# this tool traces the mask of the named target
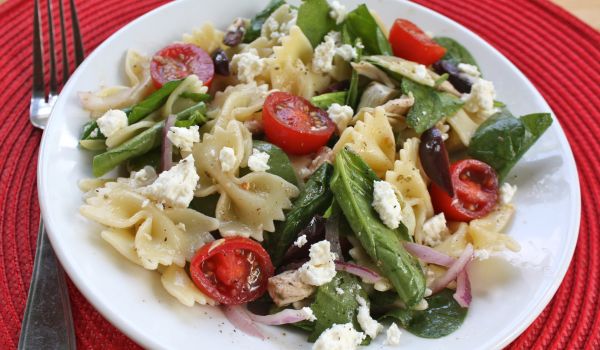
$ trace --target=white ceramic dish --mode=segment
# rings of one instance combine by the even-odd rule
[[[144,270],[121,257],[100,238],[99,227],[77,214],[82,201],[77,184],[78,179],[91,177],[91,156],[78,147],[78,135],[88,116],[79,106],[77,91],[97,90],[99,85],[120,82],[124,53],[131,47],[150,55],[168,43],[180,39],[182,34],[209,21],[224,29],[235,16],[251,16],[263,8],[266,0],[253,2],[232,0],[206,1],[184,0],[166,5],[139,18],[116,33],[95,50],[77,70],[61,93],[42,141],[38,172],[39,195],[44,219],[57,255],[71,278],[88,300],[112,323],[142,346],[153,349],[230,348],[258,349],[311,348],[302,333],[274,327],[264,327],[271,339],[262,341],[235,331],[217,308],[196,306],[191,309],[181,305],[163,290],[157,273]],[[570,148],[559,125],[556,121],[512,172],[509,181],[519,186],[515,201],[518,210],[510,232],[524,247],[512,265],[493,260],[472,269],[474,300],[465,323],[457,332],[438,340],[421,339],[404,332],[399,349],[487,349],[502,348],[519,335],[539,314],[550,300],[563,278],[571,259],[577,238],[580,218],[580,192],[576,168]],[[481,66],[486,77],[494,82],[500,99],[517,115],[541,111],[551,111],[549,107],[525,76],[498,52],[474,34],[458,24],[432,11],[412,3],[393,0],[369,1],[370,8],[377,11],[388,26],[398,16],[408,18],[427,30],[455,38],[471,51]],[[370,348],[380,348],[384,337],[380,336]],[[359,1],[348,0],[346,6],[352,9]]]

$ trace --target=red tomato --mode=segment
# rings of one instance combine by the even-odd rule
[[[426,65],[430,65],[441,59],[446,54],[446,49],[438,44],[423,32],[420,28],[410,21],[403,19],[397,19],[394,23],[390,31],[389,39],[395,56]]]
[[[450,170],[452,182],[455,194],[454,197],[450,197],[442,188],[432,183],[430,187],[430,192],[433,204],[437,212],[443,212],[448,219],[458,221],[468,221],[482,217],[491,212],[497,202],[499,197],[498,180],[496,173],[492,167],[485,163],[474,159],[465,159],[457,162],[451,165]]]
[[[335,125],[328,116],[327,112],[314,106],[304,98],[284,92],[274,92],[267,97],[264,103],[262,114],[265,134],[270,141],[281,148],[288,153],[297,155],[308,154],[316,151],[327,143],[335,129]]]
[[[191,44],[173,44],[164,48],[155,54],[152,59],[150,69],[154,85],[158,88],[169,81],[182,79],[194,73],[206,85],[209,87],[214,75],[214,65],[212,59],[203,49]]]
[[[268,254],[260,244],[250,239],[242,237],[231,237],[218,240],[205,245],[197,251],[191,262],[190,273],[195,285],[204,293],[221,304],[228,305],[234,305],[246,303],[257,299],[266,291],[269,278],[273,276],[274,268]]]

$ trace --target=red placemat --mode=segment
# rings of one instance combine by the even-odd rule
[[[481,36],[499,50],[522,70],[540,91],[555,113],[570,140],[579,169],[582,194],[582,215],[580,235],[573,261],[561,286],[553,300],[538,318],[510,347],[514,349],[547,348],[600,349],[600,227],[600,211],[594,200],[600,199],[600,158],[598,154],[600,143],[596,136],[600,130],[600,34],[563,10],[547,1],[471,0],[416,0],[421,3],[461,23]],[[38,225],[39,209],[35,182],[38,150],[41,133],[28,123],[28,113],[32,68],[32,24],[33,8],[31,0],[8,0],[0,9],[0,311],[0,349],[16,349],[30,280]],[[161,0],[138,1],[108,0],[80,0],[77,4],[86,49],[88,53],[115,31],[135,18],[165,2]],[[78,346],[82,349],[138,349],[137,345],[108,323],[85,299],[71,283],[70,292]],[[45,10],[41,12],[45,22]]]

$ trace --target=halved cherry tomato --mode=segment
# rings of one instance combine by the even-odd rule
[[[446,54],[446,49],[437,43],[423,32],[420,28],[413,23],[405,19],[396,19],[390,31],[389,39],[395,56],[426,65],[430,65],[441,59]]]
[[[499,196],[498,181],[496,173],[492,167],[485,163],[474,159],[467,159],[451,164],[450,171],[455,194],[451,197],[440,187],[433,183],[430,185],[430,193],[432,197],[432,201],[436,212],[443,212],[448,219],[458,221],[468,221],[482,217],[490,213],[498,201]]]
[[[231,237],[214,241],[201,247],[191,261],[190,270],[191,277],[196,286],[204,293],[219,303],[226,305],[234,305],[246,303],[257,299],[266,291],[269,278],[273,276],[274,268],[268,254],[260,244],[250,239],[242,237]]]
[[[214,75],[214,67],[212,59],[203,49],[191,44],[180,44],[178,43],[167,46],[155,54],[152,59],[150,67],[151,75],[154,85],[158,88],[169,81],[182,79],[192,74],[197,75],[204,85],[210,86],[212,80]]]
[[[316,151],[327,143],[335,129],[335,125],[328,116],[327,112],[314,106],[307,100],[301,97],[285,92],[274,92],[267,97],[264,103],[262,114],[265,134],[270,141],[280,147],[285,151],[291,154],[308,154]]]

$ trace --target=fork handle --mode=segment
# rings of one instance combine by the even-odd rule
[[[68,291],[64,272],[57,260],[46,233],[41,219],[37,241],[37,246],[31,283],[19,341],[18,349],[76,349],[76,343]]]

